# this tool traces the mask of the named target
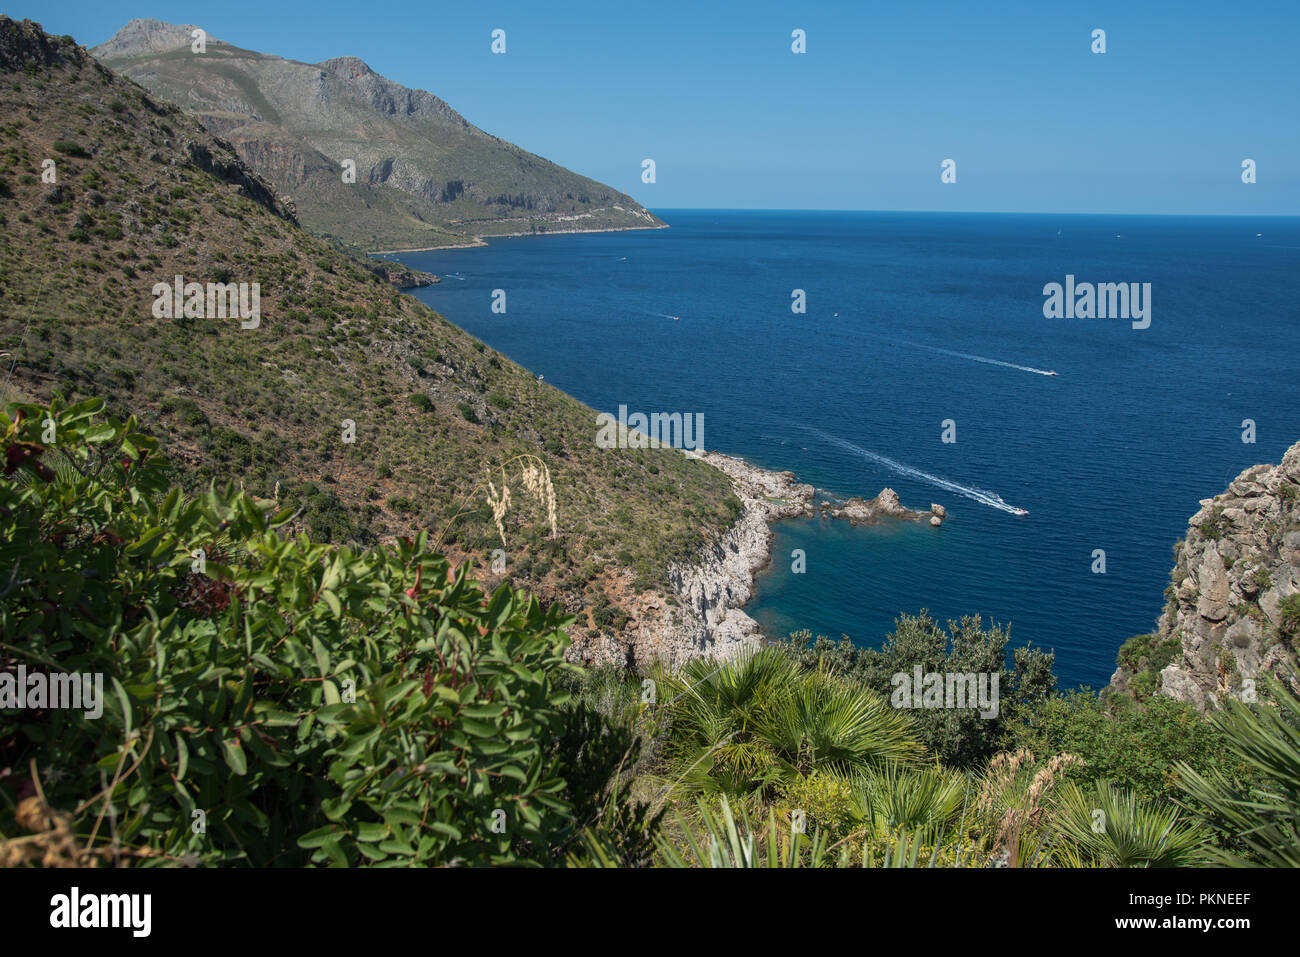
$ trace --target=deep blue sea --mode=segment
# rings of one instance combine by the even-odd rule
[[[878,646],[900,612],[926,608],[942,619],[973,612],[1011,626],[1012,642],[1052,649],[1063,686],[1106,684],[1124,639],[1153,629],[1172,564],[1172,546],[1199,505],[1252,463],[1277,461],[1300,434],[1300,219],[983,214],[656,210],[672,229],[493,240],[487,248],[410,253],[395,258],[444,278],[416,294],[451,321],[597,410],[704,413],[704,445],[773,469],[789,469],[833,496],[872,495],[888,485],[912,508],[941,503],[949,512],[942,529],[905,523],[861,528],[815,518],[777,525],[773,564],[747,610],[773,635],[801,628]],[[1069,274],[1079,282],[1151,283],[1151,324],[1141,331],[1121,319],[1046,319],[1043,286]],[[790,554],[805,549],[807,573],[792,575]],[[791,312],[793,289],[806,290],[807,313]],[[506,314],[491,312],[493,289],[506,290]],[[1242,442],[1244,419],[1255,421],[1256,443]],[[956,443],[942,442],[943,421],[954,420]],[[1105,574],[1093,573],[1095,549],[1105,551]]]

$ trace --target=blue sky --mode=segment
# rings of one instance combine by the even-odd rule
[[[480,128],[627,192],[652,208],[892,209],[1213,214],[1300,214],[1300,5],[1293,0],[1235,5],[1194,0],[971,2],[742,3],[652,2],[314,2],[40,2],[9,3],[4,12],[94,46],[134,16],[197,24],[229,43],[310,62],[350,53],[397,82],[433,91]],[[957,183],[940,183],[940,163],[949,157],[957,162]],[[806,30],[807,54],[791,53],[791,30]],[[1242,159],[1256,160],[1258,183],[1241,183]],[[492,55],[490,33],[506,30],[507,54]],[[657,183],[641,183],[642,159],[657,163]],[[1106,54],[1090,52],[1094,28],[1106,30]]]

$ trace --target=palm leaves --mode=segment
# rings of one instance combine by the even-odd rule
[[[798,680],[769,702],[757,727],[759,735],[773,750],[786,773],[806,774],[815,769],[827,769],[845,775],[889,761],[918,757],[922,749],[911,738],[909,720],[879,696],[836,676],[818,672],[800,672]]]
[[[675,868],[698,866],[710,868],[773,868],[822,867],[830,862],[825,835],[819,830],[810,836],[779,827],[775,809],[769,808],[765,830],[756,831],[746,810],[742,809],[739,823],[727,798],[723,795],[717,812],[703,799],[696,802],[698,826],[688,824],[679,813],[678,822],[684,835],[684,848],[665,835],[659,837],[660,862],[665,866]]]
[[[1217,850],[1210,855],[1216,862],[1234,866],[1300,867],[1300,729],[1300,702],[1277,680],[1267,676],[1263,678],[1275,705],[1254,710],[1234,700],[1229,702],[1225,711],[1215,715],[1213,721],[1227,733],[1228,750],[1256,774],[1258,782],[1254,787],[1234,782],[1221,773],[1206,778],[1183,763],[1178,766],[1183,789],[1205,809],[1202,816],[1219,828],[1229,832],[1241,851]]]
[[[942,833],[937,841],[925,828],[899,829],[883,841],[868,839],[859,846],[856,838],[846,839],[832,846],[819,828],[811,835],[796,833],[779,818],[770,806],[764,828],[755,829],[748,811],[743,808],[738,819],[725,795],[716,810],[704,799],[696,799],[692,824],[678,814],[678,824],[683,835],[679,843],[666,835],[659,835],[659,864],[667,867],[742,868],[857,867],[871,868],[962,867],[967,863],[968,849],[942,844]]]
[[[1159,807],[1130,791],[1114,788],[1106,780],[1098,780],[1094,789],[1084,791],[1071,782],[1064,783],[1058,792],[1048,827],[1065,842],[1057,847],[1057,857],[1063,863],[1074,866],[1097,865],[1111,867],[1170,867],[1195,865],[1204,862],[1203,848],[1212,836],[1202,824],[1184,819],[1175,805]]]
[[[878,836],[895,833],[900,829],[908,831],[922,830],[929,833],[939,833],[957,823],[967,804],[968,781],[964,775],[935,768],[910,769],[891,762],[879,770],[859,778],[854,789],[855,816],[866,824],[869,833]]]
[[[718,793],[737,797],[820,770],[848,777],[892,760],[911,760],[922,752],[911,734],[909,719],[874,693],[835,676],[803,670],[777,648],[752,651],[723,664],[695,660],[678,675],[659,673],[660,694],[670,706],[672,727],[669,737],[670,783],[678,793]]]

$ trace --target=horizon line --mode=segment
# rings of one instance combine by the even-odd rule
[[[1300,212],[1292,213],[1164,213],[1104,211],[1094,212],[1054,212],[1003,210],[885,209],[775,207],[743,207],[643,206],[653,213],[657,211],[720,212],[829,213],[895,213],[918,214],[1041,216],[1051,217],[1074,216],[1132,216],[1178,218],[1300,218]]]

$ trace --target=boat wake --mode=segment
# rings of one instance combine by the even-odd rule
[[[1054,371],[1045,370],[971,354],[954,351],[927,345],[899,340],[904,344],[915,347],[920,348],[955,357],[992,365],[999,366],[1046,376],[1054,376],[1058,374]]]
[[[852,443],[815,428],[809,429],[832,443],[863,458],[884,466],[901,475],[920,480],[988,506],[1015,515],[1027,515],[1027,510],[1008,505],[997,493],[963,485],[896,461],[880,454],[864,449]]]

